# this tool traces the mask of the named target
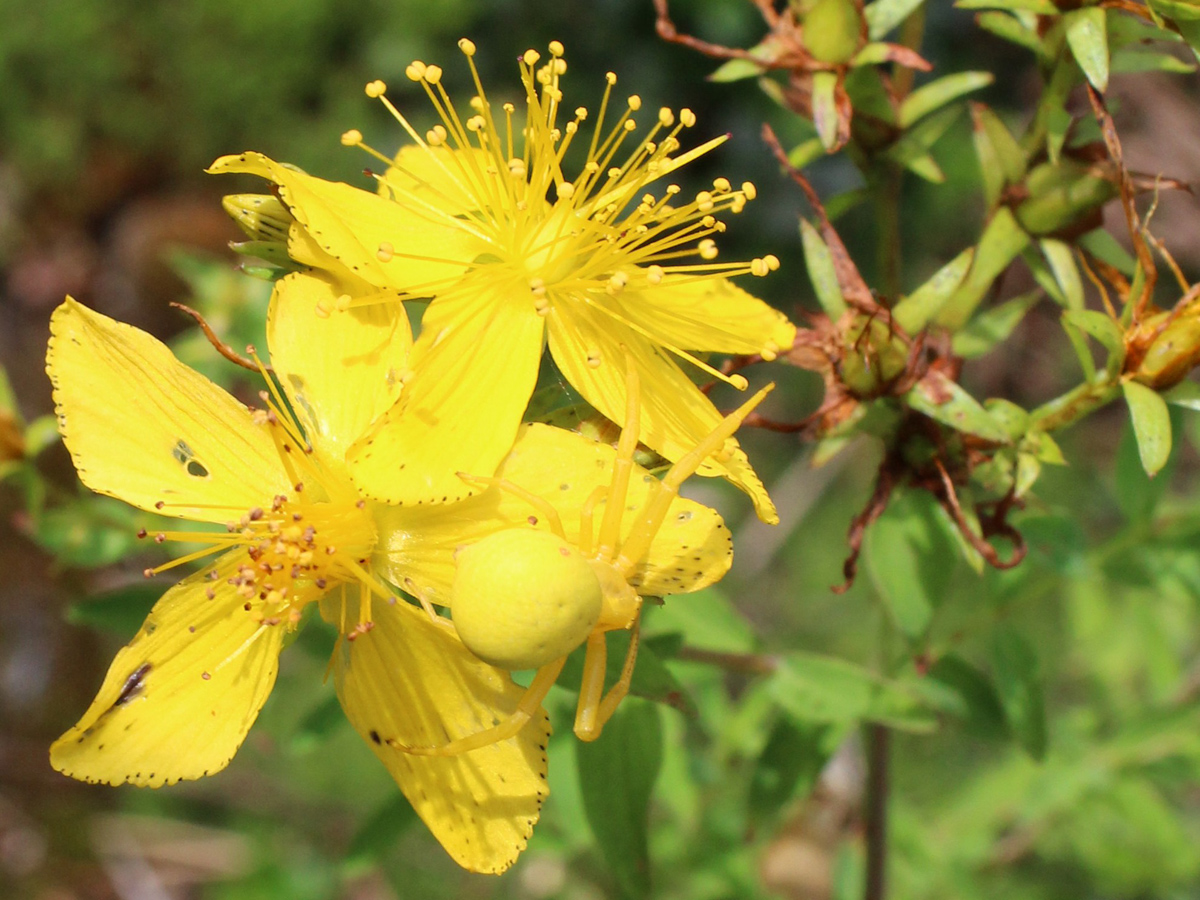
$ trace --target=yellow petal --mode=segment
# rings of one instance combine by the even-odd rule
[[[426,507],[394,508],[381,513],[380,530],[387,543],[376,550],[375,565],[394,583],[404,587],[407,578],[428,601],[451,606],[455,550],[503,529],[528,526],[532,515],[538,528],[550,528],[541,509],[511,491],[495,487],[460,503]],[[610,485],[617,451],[611,446],[565,430],[541,424],[524,425],[496,476],[544,499],[557,511],[567,542],[580,546],[581,512],[596,488]],[[728,571],[732,557],[730,534],[716,511],[685,498],[676,498],[631,582],[640,593],[657,596],[694,591],[718,581]],[[630,537],[656,478],[636,464],[631,477],[621,529],[622,542]],[[604,506],[601,502],[593,513],[597,528]]]
[[[415,207],[428,205],[447,215],[456,216],[475,211],[479,208],[478,196],[486,196],[494,187],[496,175],[486,176],[487,170],[496,166],[491,155],[482,150],[456,150],[445,146],[437,147],[408,145],[399,150],[391,167],[385,173],[379,187],[379,193],[384,196],[403,196],[407,205]]]
[[[572,386],[599,411],[618,424],[624,422],[626,403],[626,353],[633,359],[638,373],[640,388],[640,441],[673,461],[699,444],[722,420],[719,411],[677,365],[643,337],[583,303],[556,303],[547,317],[549,347],[557,365]],[[697,470],[700,475],[724,477],[751,497],[760,519],[773,524],[779,521],[773,504],[741,448],[734,441],[728,458],[723,461],[711,457]],[[588,365],[589,358],[600,360],[598,365]]]
[[[421,218],[405,211],[391,200],[344,183],[327,181],[274,161],[261,154],[248,152],[234,156],[221,157],[207,171],[211,173],[245,172],[267,178],[278,186],[280,199],[318,247],[358,277],[379,288],[429,295],[465,271],[478,252],[478,241],[461,227],[457,220],[444,214]]]
[[[274,685],[284,629],[260,625],[242,608],[244,600],[227,581],[238,565],[249,561],[243,552],[225,555],[215,569],[217,580],[199,572],[169,590],[155,605],[138,634],[116,656],[93,703],[78,723],[51,746],[50,759],[55,770],[84,781],[157,787],[183,780],[196,779],[222,770],[233,757]]]
[[[254,424],[247,408],[203,376],[179,362],[166,346],[145,332],[94,312],[69,298],[53,313],[47,360],[60,427],[81,479],[88,487],[141,508],[190,519],[223,523],[291,488],[269,432]]]
[[[314,447],[332,461],[342,461],[350,444],[362,434],[368,425],[393,404],[400,393],[402,377],[412,341],[407,312],[394,295],[339,312],[337,304],[343,291],[326,277],[318,274],[296,273],[277,281],[268,313],[267,336],[273,366]]]
[[[796,329],[783,314],[724,278],[686,279],[665,279],[661,284],[619,294],[608,301],[618,308],[622,315],[639,326],[655,340],[681,349],[755,355],[764,351],[771,355],[791,349]]]
[[[375,609],[373,629],[340,644],[336,678],[338,694],[351,723],[389,770],[421,818],[457,863],[474,872],[497,873],[509,868],[526,845],[547,792],[545,747],[551,729],[543,709],[513,738],[451,757],[410,756],[388,742],[411,746],[434,746],[487,729],[513,712],[525,690],[514,683],[508,673],[485,664],[464,648],[452,630],[435,624],[422,610],[399,603]],[[321,605],[329,618],[340,617],[339,599],[331,593]]]
[[[354,480],[368,496],[389,503],[408,504],[453,502],[482,490],[458,477],[459,472],[489,477],[512,445],[523,413],[535,385],[542,350],[543,322],[526,298],[511,298],[499,290],[472,291],[433,302],[426,311],[412,357],[413,374],[397,404],[384,414],[350,450],[347,458]]]

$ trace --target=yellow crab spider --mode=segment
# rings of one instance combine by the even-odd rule
[[[646,473],[649,489],[642,504],[628,505],[640,416],[637,374],[630,360],[627,369],[627,404],[625,422],[612,464],[611,481],[594,489],[579,509],[579,531],[575,542],[569,540],[558,511],[547,499],[504,478],[476,479],[521,498],[537,510],[547,528],[506,527],[456,550],[451,609],[452,620],[465,646],[486,662],[510,670],[536,669],[536,674],[513,714],[494,726],[440,746],[414,747],[392,742],[395,747],[412,755],[453,756],[502,741],[516,735],[537,713],[573,649],[587,644],[574,729],[580,740],[594,741],[629,690],[638,647],[638,627],[642,600],[633,582],[678,495],[678,487],[711,455],[726,452],[728,439],[774,386],[765,387],[724,420],[691,451],[680,458],[660,481]],[[606,632],[622,629],[633,630],[620,678],[605,694],[603,690],[607,663]],[[593,535],[594,516],[602,505],[599,524]],[[633,512],[631,527],[625,528],[626,512]],[[530,516],[530,526],[539,523],[539,516]]]

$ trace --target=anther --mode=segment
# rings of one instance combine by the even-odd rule
[[[714,241],[710,239],[704,239],[699,242],[698,247],[698,252],[702,259],[709,260],[715,259],[718,254],[718,250]],[[752,271],[754,271],[753,267],[755,263],[752,263]],[[761,262],[759,259],[754,262]]]
[[[341,134],[341,143],[345,146],[356,146],[362,143],[363,139],[362,133],[357,129],[351,129]]]
[[[468,57],[473,57],[476,52],[476,46],[473,42],[466,38],[461,38],[458,43],[458,47],[463,54]]]
[[[379,244],[376,254],[376,257],[382,262],[388,262],[392,260],[394,256],[394,247],[390,242],[384,241]]]
[[[442,70],[440,66],[434,65],[429,65],[426,69],[424,75],[424,82],[431,84],[436,84],[440,81],[442,74]]]
[[[627,104],[630,110],[635,111],[640,110],[642,102],[640,96],[635,94],[630,96],[627,101]]]
[[[320,318],[329,318],[332,311],[332,307],[328,300],[322,299],[315,306],[314,311],[316,316]]]
[[[674,122],[674,113],[669,107],[662,107],[659,111],[659,123],[664,127],[670,127]]]
[[[679,112],[680,121],[684,126],[690,128],[694,126],[696,122],[696,116],[689,108],[683,108]]]
[[[752,182],[747,181],[742,183],[741,189],[747,200],[754,200],[757,196],[757,192],[756,188]]]
[[[729,382],[736,390],[745,390],[748,386],[748,380],[743,376],[739,374],[733,374],[729,376]]]
[[[664,277],[664,271],[662,267],[657,265],[653,265],[647,268],[647,280],[650,284],[655,285],[660,284]]]
[[[366,95],[374,99],[383,95],[387,89],[386,84],[382,80],[376,79],[366,85],[365,90]]]
[[[142,539],[146,538],[148,533],[145,528],[140,528],[136,534],[137,538]]]
[[[553,40],[549,43],[548,47],[550,54],[555,57],[561,57],[564,53],[564,46],[559,40]]]
[[[535,65],[540,59],[540,55],[536,50],[530,49],[523,54],[522,58],[525,64],[529,66]]]

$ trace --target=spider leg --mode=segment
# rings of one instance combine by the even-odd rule
[[[389,746],[407,754],[419,756],[454,756],[506,740],[516,735],[536,714],[549,691],[556,681],[566,661],[564,657],[539,669],[530,685],[522,696],[515,711],[507,718],[494,726],[438,746],[408,746],[393,738],[386,741]]]
[[[638,650],[640,630],[640,617],[633,623],[629,648],[627,652],[620,677],[594,708],[587,710],[583,709],[581,691],[581,705],[577,713],[575,728],[576,735],[583,741],[592,741],[599,737],[604,726],[615,712],[621,702],[627,695],[630,687]]]
[[[544,517],[552,532],[557,536],[566,540],[560,517],[552,504],[542,497],[508,480],[492,477],[474,476],[459,472],[458,477],[463,480],[484,484],[502,491],[506,491],[530,504]]]
[[[638,443],[640,420],[640,403],[638,374],[632,356],[626,353],[626,416],[618,444],[611,485],[599,531],[595,557],[606,562],[611,562],[615,557],[620,537],[620,527],[623,516],[630,475],[633,467],[633,457]]]
[[[709,456],[722,450],[727,439],[731,437],[749,414],[774,387],[772,383],[759,391],[732,413],[727,416],[691,451],[679,458],[658,484],[653,495],[644,506],[640,517],[614,564],[627,579],[647,551],[663,522],[673,499],[678,495],[678,487],[698,469]]]
[[[451,621],[444,617],[439,615],[426,595],[415,583],[410,577],[405,577],[404,582],[404,589],[410,594],[415,597],[432,622],[440,627],[454,631],[454,627]]]

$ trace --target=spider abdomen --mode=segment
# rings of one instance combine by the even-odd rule
[[[527,528],[515,528],[498,532],[458,550],[451,608],[454,624],[464,644],[479,658],[493,665],[510,670],[538,668],[566,655],[585,641],[596,624],[602,611],[602,589],[590,562],[574,547],[553,533]]]

